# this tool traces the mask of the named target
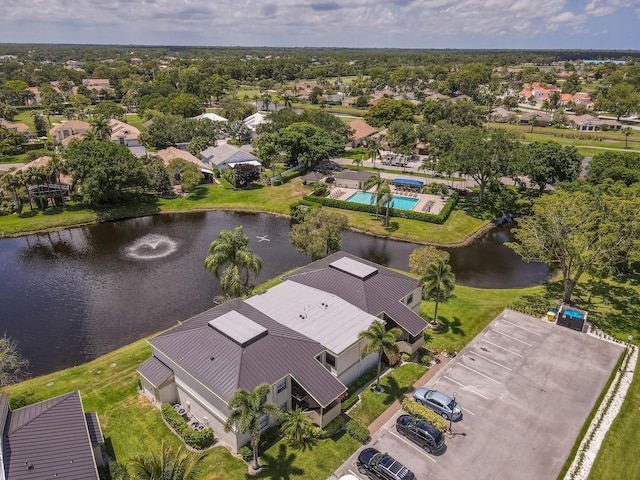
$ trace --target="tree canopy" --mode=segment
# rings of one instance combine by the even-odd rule
[[[289,234],[291,242],[299,253],[310,256],[313,261],[324,257],[332,252],[337,251],[341,248],[341,233],[348,227],[348,218],[343,214],[331,211],[325,208],[315,208],[308,212],[301,223],[293,225]]]

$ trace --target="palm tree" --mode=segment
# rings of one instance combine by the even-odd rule
[[[313,437],[314,431],[314,426],[299,405],[293,410],[289,410],[282,415],[280,427],[281,433],[295,445],[301,445]]]
[[[64,193],[62,192],[61,179],[61,174],[64,173],[65,167],[60,157],[56,155],[52,155],[52,157],[48,165],[50,169],[52,176],[54,177],[57,184],[61,202],[63,209],[65,205]]]
[[[440,300],[446,300],[455,286],[455,276],[452,272],[451,267],[444,258],[436,258],[427,268],[423,276],[419,279],[420,283],[424,282],[423,287],[423,298],[426,300],[435,296],[435,309],[432,323],[436,324],[438,308]]]
[[[622,132],[625,137],[625,149],[628,149],[628,137],[631,135],[633,135],[633,130],[630,128],[632,127],[626,127],[621,129]]]
[[[97,139],[104,140],[109,140],[112,132],[112,130],[108,119],[103,116],[99,115],[93,118],[90,123],[94,134]]]
[[[368,180],[365,185],[365,190],[368,190],[370,188],[375,187],[375,193],[371,197],[370,201],[372,205],[375,204],[376,206],[376,219],[379,219],[379,210],[381,203],[381,187],[386,184],[386,180],[381,177],[379,173],[375,172]]]
[[[277,405],[266,400],[271,388],[268,384],[262,383],[254,388],[253,392],[249,392],[243,389],[236,390],[228,403],[230,413],[224,425],[224,431],[228,432],[232,430],[237,431],[243,434],[249,433],[251,438],[250,442],[253,450],[254,469],[258,471],[261,467],[259,463],[258,452],[261,431],[261,424],[260,419],[265,416],[270,416],[278,418],[282,413]]]
[[[15,177],[19,185],[24,187],[28,195],[29,202],[30,206],[30,210],[33,210],[33,205],[31,196],[29,193],[28,185],[29,183],[29,179],[26,171],[25,170],[21,170],[14,173],[14,177]]]
[[[379,156],[380,144],[376,139],[368,137],[365,144],[367,152],[369,155],[373,163],[373,168],[375,168],[375,159]]]
[[[15,166],[4,175],[0,179],[0,186],[6,191],[11,191],[13,196],[14,206],[15,211],[20,214],[22,210],[22,200],[18,191],[21,185],[21,181],[17,175],[13,173],[15,170]]]
[[[376,197],[377,197],[377,206],[381,205],[386,208],[384,227],[389,227],[389,208],[393,208],[393,197],[389,183],[386,180],[383,185],[378,189]]]
[[[221,287],[224,292],[234,297],[239,297],[248,285],[250,272],[257,276],[261,270],[261,259],[247,248],[249,238],[243,234],[243,226],[238,226],[233,231],[223,230],[218,234],[218,239],[212,242],[209,249],[209,254],[205,260],[205,268],[213,273],[220,281]],[[226,264],[230,264],[220,274],[219,269]]]
[[[134,472],[134,478],[141,480],[191,480],[195,479],[202,468],[202,462],[207,453],[192,454],[188,452],[181,446],[175,451],[173,447],[165,445],[163,441],[159,455],[152,452],[147,455],[139,455],[132,458],[130,464]]]
[[[384,323],[380,320],[374,320],[368,329],[363,331],[358,334],[358,338],[369,340],[362,352],[362,358],[372,353],[378,353],[377,372],[377,384],[375,390],[377,392],[381,392],[380,381],[381,363],[383,353],[392,362],[399,351],[396,341],[402,334],[402,330],[396,327],[386,331]]]

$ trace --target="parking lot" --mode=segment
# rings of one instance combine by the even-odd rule
[[[425,385],[451,395],[456,392],[458,402],[463,406],[463,420],[453,423],[453,437],[446,436],[447,450],[440,456],[429,455],[395,432],[395,416],[373,436],[369,445],[393,456],[414,472],[417,479],[556,479],[562,468],[586,419],[604,387],[622,352],[622,347],[548,322],[506,309],[442,370]],[[355,454],[337,473],[338,477],[350,471],[357,474]]]

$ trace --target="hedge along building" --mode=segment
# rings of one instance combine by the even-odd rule
[[[249,441],[249,436],[222,430],[229,413],[227,404],[236,390],[242,388],[248,391],[265,382],[272,386],[268,399],[283,410],[302,407],[313,422],[323,428],[341,413],[340,396],[346,391],[346,387],[377,362],[376,353],[361,358],[367,341],[357,336],[377,319],[382,319],[389,328],[400,327],[404,334],[397,340],[400,351],[414,353],[423,343],[426,323],[418,314],[420,303],[420,287],[415,279],[339,251],[286,277],[282,283],[247,300],[235,299],[213,308],[150,340],[153,356],[138,368],[143,394],[159,407],[163,403],[180,403],[193,418],[213,428],[217,437],[236,451]],[[274,423],[274,419],[263,417],[260,424],[264,430]]]

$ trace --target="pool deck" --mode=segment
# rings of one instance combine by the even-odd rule
[[[414,211],[435,214],[439,214],[448,199],[446,196],[444,199],[438,195],[411,193],[401,191],[392,186],[392,195],[408,198],[413,198],[418,200],[412,210]],[[329,198],[346,201],[352,194],[363,191],[358,189],[339,187],[334,186],[331,191]],[[375,188],[372,188],[366,191],[370,193],[375,193]]]

